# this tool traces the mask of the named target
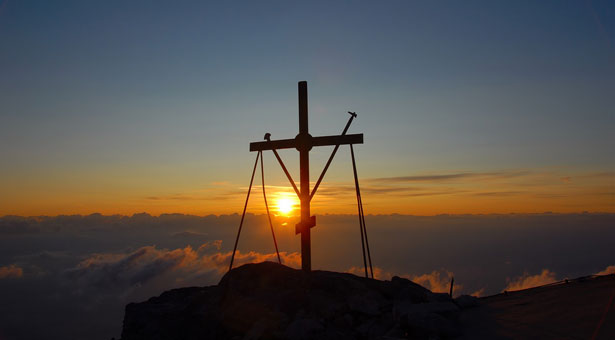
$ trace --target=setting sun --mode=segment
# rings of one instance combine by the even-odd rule
[[[280,197],[276,199],[276,203],[275,207],[276,207],[278,213],[288,216],[295,208],[296,203],[296,199],[295,199],[289,195],[288,196],[283,194],[284,193],[280,193]]]
[[[277,207],[279,212],[286,215],[290,213],[293,209],[293,203],[290,199],[286,198],[282,198],[278,200]]]

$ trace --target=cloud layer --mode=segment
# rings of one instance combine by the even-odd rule
[[[227,270],[239,222],[240,215],[196,216],[169,214],[156,217],[145,214],[106,216],[94,213],[86,216],[24,217],[11,216],[0,217],[0,316],[0,332],[3,336],[23,339],[68,338],[108,339],[119,335],[124,307],[129,302],[144,300],[171,288],[215,284]],[[451,276],[455,277],[454,294],[494,294],[506,289],[519,289],[567,277],[573,278],[594,273],[613,272],[612,260],[615,256],[611,240],[615,238],[615,214],[511,214],[507,215],[442,215],[438,216],[368,215],[366,219],[375,276],[387,280],[394,275],[406,277],[435,291],[449,292]],[[355,215],[319,215],[312,236],[312,262],[315,269],[351,272],[363,276],[360,237]],[[249,214],[246,218],[235,260],[235,267],[248,262],[277,261],[266,216]],[[273,221],[282,260],[286,264],[297,268],[300,263],[300,240],[294,233],[294,219],[277,216]]]
[[[159,249],[154,246],[145,246],[129,253],[111,253],[95,254],[79,262],[76,266],[65,271],[64,276],[79,288],[78,294],[99,294],[104,291],[110,294],[121,294],[128,297],[136,290],[145,290],[154,294],[167,289],[184,286],[214,284],[228,269],[232,252],[207,252],[220,241],[202,244],[196,251],[190,246],[177,249]],[[247,263],[254,263],[268,261],[278,261],[275,253],[264,254],[252,251],[245,253],[238,251],[235,256],[235,267]],[[296,268],[300,267],[300,254],[294,253],[281,252],[280,256],[283,264]]]

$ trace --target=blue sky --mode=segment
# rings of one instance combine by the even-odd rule
[[[380,177],[458,171],[489,171],[505,169],[543,169],[585,173],[613,172],[615,81],[615,6],[607,1],[425,2],[390,1],[384,3],[356,2],[236,2],[232,3],[137,1],[84,2],[4,1],[0,8],[0,151],[4,164],[0,173],[13,191],[30,191],[31,197],[46,192],[79,194],[82,199],[111,190],[100,178],[120,177],[116,195],[141,196],[157,192],[181,191],[222,181],[244,186],[253,155],[248,154],[248,144],[270,131],[274,138],[294,137],[297,127],[296,81],[308,80],[312,135],[340,133],[350,109],[360,114],[350,132],[365,132],[365,144],[357,148],[362,177]],[[328,179],[342,181],[349,178],[348,166],[334,165]],[[312,174],[318,173],[330,150],[315,151]],[[273,183],[284,185],[284,178],[277,172]],[[26,189],[34,181],[36,189]]]

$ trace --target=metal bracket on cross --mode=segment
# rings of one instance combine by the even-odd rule
[[[315,227],[316,223],[316,216],[311,216],[307,223],[301,222],[297,224],[296,223],[295,230],[296,234],[300,234],[302,231],[306,229]]]

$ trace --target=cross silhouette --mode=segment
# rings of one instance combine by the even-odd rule
[[[299,81],[298,86],[299,118],[299,134],[293,139],[271,140],[269,132],[265,136],[265,141],[250,143],[250,151],[257,151],[272,150],[299,198],[301,203],[301,220],[296,226],[296,234],[301,233],[302,270],[311,272],[311,248],[310,229],[316,225],[314,216],[310,215],[310,203],[339,146],[345,144],[363,144],[363,134],[345,134],[352,120],[356,117],[355,113],[349,112],[351,116],[344,130],[341,135],[312,137],[309,133],[308,121],[307,81]],[[331,155],[312,191],[310,193],[309,172],[309,151],[315,146],[336,146]],[[300,191],[296,186],[294,181],[285,166],[276,150],[294,148],[299,151],[300,161]]]

